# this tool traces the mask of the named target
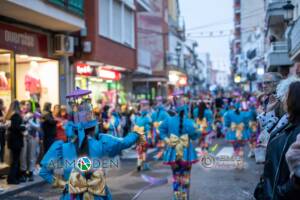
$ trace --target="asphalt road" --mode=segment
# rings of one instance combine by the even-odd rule
[[[232,148],[221,140],[220,139],[218,148],[214,154],[218,157],[218,161],[214,160],[213,165],[209,159],[194,165],[192,172],[191,200],[253,200],[252,196],[255,186],[259,179],[259,176],[262,170],[262,165],[256,165],[253,159],[245,159],[245,165],[243,169],[236,169],[236,161],[230,160],[228,156],[232,154]],[[141,178],[141,174],[136,172],[135,167],[135,159],[122,161],[120,168],[111,170],[108,173],[108,185],[113,195],[113,200],[131,200],[134,195],[140,190],[148,184]],[[151,164],[152,170],[144,173],[146,174],[159,179],[168,178],[168,184],[161,186],[148,189],[138,198],[142,200],[151,200],[155,199],[162,200],[170,200],[172,195],[171,172],[168,166],[164,166],[161,162],[152,161]],[[52,187],[46,184],[42,184],[39,186],[4,199],[11,200],[54,200],[59,199],[60,191],[52,188]]]

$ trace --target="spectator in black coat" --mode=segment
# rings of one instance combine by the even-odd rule
[[[8,130],[8,148],[10,149],[12,157],[11,162],[9,173],[7,180],[8,185],[9,184],[19,184],[20,172],[20,158],[21,150],[23,146],[23,132],[25,131],[25,127],[20,113],[20,105],[19,101],[15,100],[11,103],[11,104],[5,118],[6,121],[10,121],[10,124]]]
[[[44,104],[44,107],[42,112],[41,123],[41,127],[43,134],[43,141],[44,153],[46,153],[55,140],[56,132],[56,120],[55,120],[51,111],[51,107],[52,107],[51,103],[48,102]]]
[[[289,88],[285,97],[284,107],[288,114],[289,123],[276,131],[272,131],[267,147],[266,156],[266,160],[262,177],[260,191],[258,186],[255,195],[257,200],[298,200],[300,195],[300,187],[292,179],[291,173],[288,166],[285,156],[287,152],[290,147],[295,141],[300,132],[300,104],[298,103],[300,96],[300,81],[290,83]]]

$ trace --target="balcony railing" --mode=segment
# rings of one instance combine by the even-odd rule
[[[286,66],[291,65],[293,64],[290,58],[289,59],[289,54],[288,52],[289,50],[287,41],[280,41],[278,42],[273,42],[271,45],[269,50],[267,54],[267,65],[268,67],[277,66]]]
[[[297,57],[297,59],[299,59],[300,51],[300,18],[298,18],[295,22],[291,31],[290,37],[291,41],[291,50],[290,54],[293,60],[294,59]]]
[[[279,53],[287,53],[288,51],[288,42],[286,41],[281,41],[279,42],[275,42],[271,43],[270,52]]]
[[[288,0],[266,0],[266,8],[269,9],[274,9],[272,8],[276,9],[282,7],[282,5],[285,5],[287,1]]]
[[[65,10],[81,16],[83,16],[84,12],[84,0],[47,0],[48,2],[57,6]]]

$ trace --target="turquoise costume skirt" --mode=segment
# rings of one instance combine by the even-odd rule
[[[189,146],[183,149],[183,158],[179,160],[177,158],[177,154],[175,148],[173,147],[168,146],[165,151],[164,154],[163,159],[163,163],[166,165],[173,165],[179,162],[184,165],[184,164],[189,165],[198,162],[198,158],[195,149],[191,143],[190,142]]]

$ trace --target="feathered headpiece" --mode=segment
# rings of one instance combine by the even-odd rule
[[[299,79],[297,76],[292,76],[288,78],[281,81],[278,85],[276,91],[276,96],[282,103],[286,97],[287,96],[289,91],[289,87],[292,83],[300,81],[300,77]]]

